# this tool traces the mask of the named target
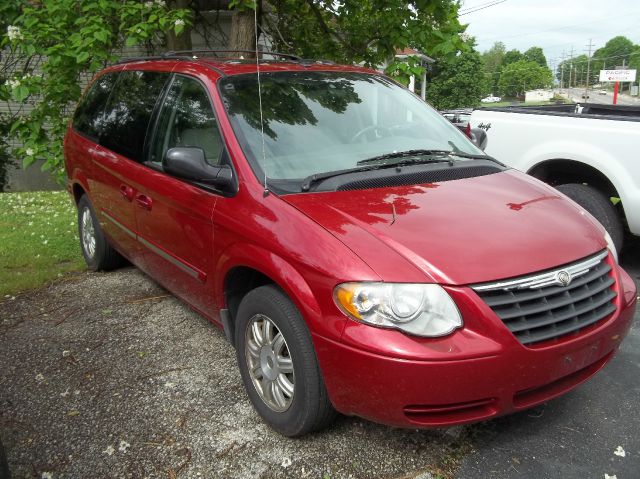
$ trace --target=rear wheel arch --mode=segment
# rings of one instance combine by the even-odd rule
[[[528,174],[552,186],[571,183],[586,184],[600,191],[608,197],[619,197],[617,189],[608,176],[598,169],[586,163],[579,161],[559,158],[542,161],[536,164],[527,171]]]

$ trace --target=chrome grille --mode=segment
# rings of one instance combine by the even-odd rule
[[[572,264],[543,273],[497,282],[472,286],[476,292],[498,316],[522,344],[529,345],[574,333],[605,318],[615,311],[616,307],[613,301],[616,296],[614,285],[615,281],[611,274],[611,268],[605,260],[608,253],[604,251],[596,255]],[[563,285],[569,277],[569,284]]]

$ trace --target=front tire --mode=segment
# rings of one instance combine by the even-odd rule
[[[122,265],[124,261],[122,257],[108,242],[102,230],[92,205],[87,196],[83,195],[78,202],[78,232],[80,240],[81,249],[86,263],[89,269],[93,271],[97,271],[101,270],[108,271],[116,268]]]
[[[591,186],[579,184],[563,184],[555,188],[576,202],[586,210],[599,221],[609,234],[618,253],[620,253],[623,244],[624,232],[623,226],[620,217],[616,211],[614,206],[608,198],[598,190]]]
[[[293,303],[280,289],[273,285],[266,285],[252,290],[243,298],[238,310],[235,328],[235,343],[239,367],[246,391],[254,407],[267,424],[285,436],[294,437],[324,428],[332,422],[336,414],[329,400],[316,357],[310,334],[301,315]]]

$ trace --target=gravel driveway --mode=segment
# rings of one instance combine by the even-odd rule
[[[0,306],[0,433],[14,477],[59,477],[92,478],[110,477],[155,478],[197,477],[218,478],[284,477],[301,478],[382,477],[415,477],[423,471],[449,472],[464,442],[457,437],[461,431],[435,432],[396,430],[353,418],[342,418],[328,431],[300,439],[286,439],[268,429],[255,414],[241,384],[234,351],[219,329],[201,318],[132,267],[111,273],[81,274],[36,291],[6,300]]]
[[[527,412],[478,425],[444,431],[396,430],[354,418],[341,418],[330,430],[300,439],[286,439],[271,431],[255,414],[243,390],[235,361],[235,352],[222,333],[132,267],[109,274],[79,274],[18,297],[4,299],[0,305],[0,438],[5,446],[13,477],[76,478],[127,477],[138,478],[226,477],[231,478],[273,477],[312,478],[428,478],[445,477],[478,478],[527,477],[602,478],[617,471],[617,479],[640,478],[640,419],[636,411],[640,389],[640,336],[637,323],[618,357],[598,377],[563,398]],[[636,256],[628,267],[636,278],[640,273],[640,261]],[[625,457],[612,453],[619,444],[625,451]]]

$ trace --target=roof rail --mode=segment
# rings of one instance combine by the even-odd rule
[[[195,54],[201,53],[210,54],[208,53],[219,54],[239,53],[256,54],[256,50],[227,49],[198,49],[194,50],[169,51],[161,55],[165,58],[174,58],[178,56],[182,57],[187,55],[198,56]],[[295,61],[302,61],[303,59],[297,55],[270,51],[258,51],[258,55],[269,55],[289,59]]]
[[[114,64],[122,64],[142,61],[161,60],[170,60],[168,59],[175,60],[179,59],[182,60],[192,60],[192,57],[184,56],[174,56],[168,57],[164,55],[145,56],[135,57],[121,58]]]

